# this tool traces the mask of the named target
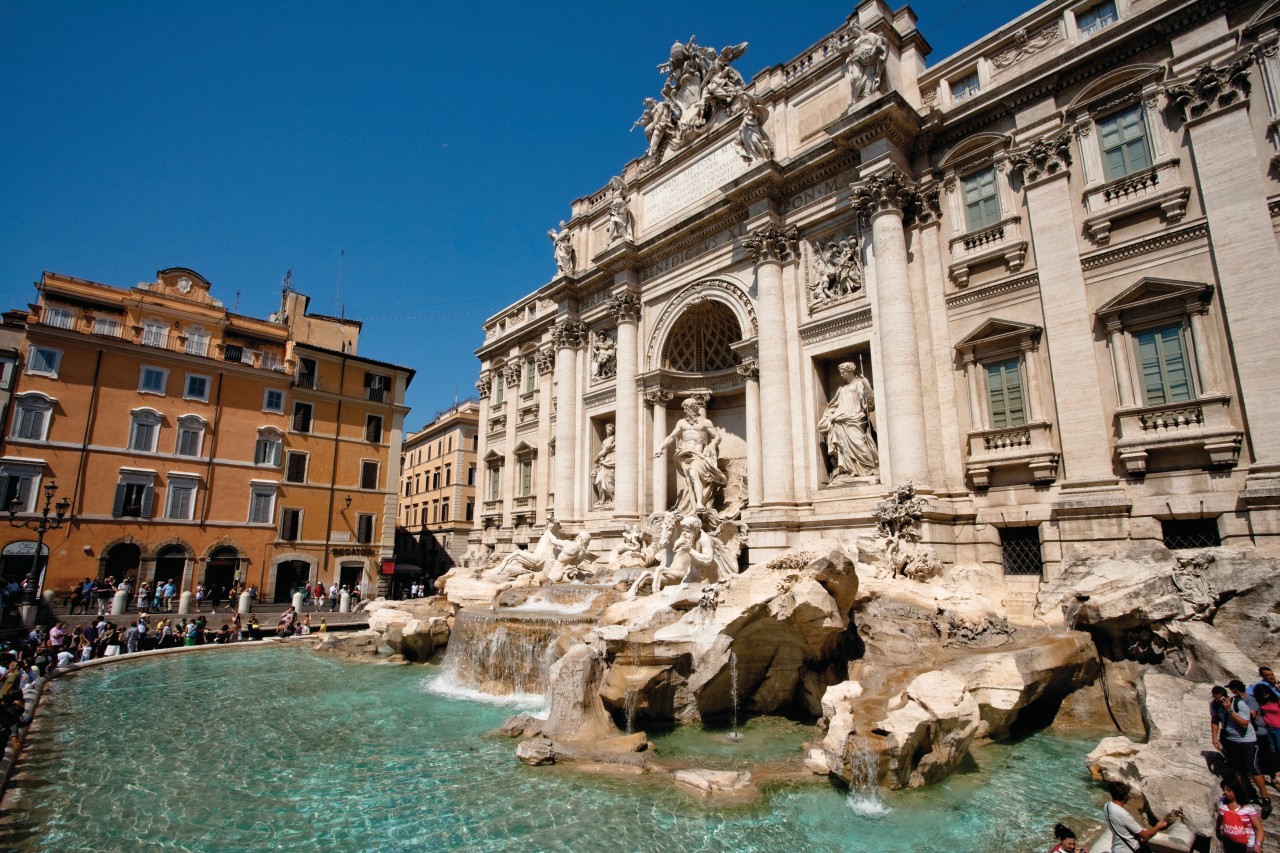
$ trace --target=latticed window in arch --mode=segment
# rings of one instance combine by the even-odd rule
[[[730,346],[741,339],[741,328],[731,309],[720,302],[705,300],[687,307],[670,332],[663,353],[663,366],[671,370],[693,373],[717,372],[733,368],[740,360]]]

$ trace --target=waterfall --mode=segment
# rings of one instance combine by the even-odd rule
[[[731,687],[731,731],[728,737],[732,740],[739,740],[744,736],[737,731],[739,710],[738,705],[738,675],[736,654],[731,650],[729,656]]]
[[[625,719],[625,733],[629,735],[634,733],[634,723],[636,707],[637,691],[635,687],[628,687],[626,692],[624,701]]]
[[[511,703],[543,704],[547,692],[549,671],[556,658],[556,639],[576,626],[593,622],[589,617],[524,613],[476,612],[463,610],[456,615],[440,675],[431,685],[433,692],[459,695],[471,698],[500,697]]]
[[[857,814],[866,817],[873,817],[889,814],[890,808],[883,802],[878,785],[879,767],[879,756],[860,740],[849,755],[850,777],[850,786],[846,802],[848,807]]]

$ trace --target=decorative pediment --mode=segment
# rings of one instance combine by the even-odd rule
[[[949,170],[964,166],[970,161],[985,160],[999,151],[1008,149],[1012,141],[1008,135],[996,133],[979,133],[968,137],[948,151],[939,163],[938,169]]]
[[[1269,23],[1273,25],[1277,24],[1276,19],[1280,17],[1280,0],[1272,0],[1272,2],[1267,3],[1254,14],[1244,28],[1246,32],[1250,32],[1256,29],[1260,28]]]
[[[222,302],[210,296],[211,283],[198,273],[188,268],[176,267],[158,271],[156,283],[139,284],[139,288],[173,297],[216,307],[222,307]]]
[[[538,448],[524,441],[520,441],[515,447],[512,454],[519,458],[536,456],[538,452]]]
[[[1084,87],[1075,97],[1066,110],[1067,115],[1072,115],[1081,110],[1086,109],[1095,102],[1126,90],[1136,90],[1148,84],[1156,82],[1164,75],[1163,66],[1152,64],[1135,64],[1118,69],[1100,77]]]
[[[486,465],[491,467],[496,466],[501,466],[504,462],[505,458],[497,449],[492,449],[482,458]]]
[[[1144,277],[1099,308],[1096,315],[1104,319],[1126,313],[1151,311],[1166,307],[1183,309],[1208,302],[1212,298],[1213,286],[1208,284],[1150,277]]]
[[[956,344],[955,348],[962,352],[970,351],[980,348],[996,348],[1006,346],[1020,346],[1025,341],[1034,344],[1038,343],[1043,330],[1040,326],[995,318],[990,318],[984,322],[975,330]]]

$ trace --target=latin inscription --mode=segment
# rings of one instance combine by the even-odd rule
[[[741,158],[731,145],[726,145],[709,153],[694,163],[644,194],[644,215],[646,228],[657,223],[702,199],[742,173],[745,166]]]
[[[646,281],[661,275],[693,259],[746,235],[747,231],[745,224],[738,224],[684,249],[667,256],[642,271],[641,280]]]
[[[815,202],[849,187],[855,178],[855,170],[847,169],[828,179],[805,189],[786,200],[786,211],[794,212]]]

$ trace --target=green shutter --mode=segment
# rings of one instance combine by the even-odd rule
[[[1151,160],[1144,122],[1140,106],[1134,105],[1099,122],[1098,127],[1106,181],[1115,180],[1150,166]]]
[[[1180,325],[1172,325],[1136,334],[1140,375],[1145,406],[1153,406],[1190,400],[1193,394]]]
[[[1021,381],[1020,360],[1014,359],[1008,361],[986,365],[990,419],[990,428],[997,429],[1022,425],[1026,423],[1026,412]]]

